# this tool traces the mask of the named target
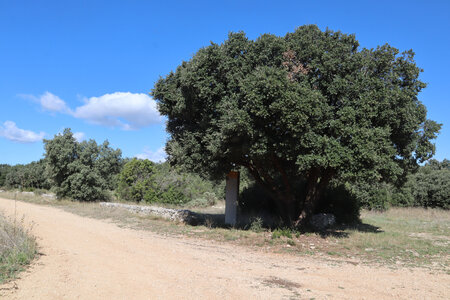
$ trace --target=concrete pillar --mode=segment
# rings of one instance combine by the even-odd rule
[[[225,223],[233,226],[236,224],[237,214],[237,206],[239,190],[239,172],[230,171],[226,178],[226,192],[225,199],[226,197],[225,216]]]

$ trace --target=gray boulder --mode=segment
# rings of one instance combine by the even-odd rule
[[[312,216],[309,222],[309,224],[313,229],[318,230],[323,230],[329,227],[334,225],[336,223],[336,219],[334,215],[332,214],[321,213]]]

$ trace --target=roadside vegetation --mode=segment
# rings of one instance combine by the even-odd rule
[[[123,158],[120,149],[113,149],[107,140],[100,144],[93,140],[78,142],[69,128],[45,141],[44,159],[25,165],[0,165],[1,196],[15,195],[94,217],[108,218],[161,232],[192,235],[298,253],[407,264],[448,266],[442,262],[448,258],[450,191],[450,161],[431,160],[436,150],[433,143],[442,125],[427,119],[425,106],[419,101],[418,94],[426,85],[418,78],[422,70],[415,64],[413,50],[402,52],[386,44],[372,49],[360,49],[355,36],[329,30],[321,31],[316,25],[307,25],[283,36],[267,34],[250,41],[243,32],[231,33],[223,44],[213,44],[198,51],[193,57],[156,83],[151,93],[157,101],[160,113],[167,117],[167,130],[170,135],[166,147],[169,162],[159,163],[133,158]],[[100,208],[97,201],[116,201],[191,209],[205,216],[197,226],[171,224],[153,217],[134,215],[119,210]],[[240,171],[239,209],[241,220],[235,228],[223,226],[224,180],[229,171]],[[337,222],[335,226],[318,232],[309,231],[309,220],[316,213],[333,214]]]
[[[386,265],[393,268],[402,267],[418,267],[450,273],[449,259],[450,237],[450,215],[447,210],[426,208],[391,208],[387,211],[363,210],[361,214],[361,222],[356,224],[342,224],[321,232],[298,231],[288,228],[268,228],[264,226],[261,219],[255,218],[246,226],[230,228],[223,225],[224,202],[220,201],[214,206],[192,209],[198,213],[202,213],[208,216],[204,222],[195,226],[169,221],[156,216],[137,214],[118,208],[106,208],[92,202],[80,202],[62,199],[58,200],[40,196],[36,194],[6,191],[0,193],[0,197],[13,199],[15,197],[22,201],[55,207],[83,216],[111,221],[122,227],[151,231],[163,235],[192,237],[253,248],[262,251],[319,257],[337,263]]]
[[[12,279],[29,264],[34,259],[37,254],[37,245],[35,239],[26,228],[22,220],[13,220],[6,217],[0,212],[0,284]]]

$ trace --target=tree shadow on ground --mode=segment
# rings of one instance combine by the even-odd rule
[[[351,231],[363,232],[370,233],[380,233],[384,232],[380,227],[365,223],[359,222],[351,224],[338,224],[331,227],[323,230],[319,230],[307,229],[306,232],[315,233],[319,234],[322,238],[333,237],[340,238],[344,238],[348,237],[351,233]]]
[[[205,226],[211,228],[220,228],[229,229],[231,228],[243,230],[252,230],[255,225],[255,221],[260,223],[255,226],[259,226],[264,229],[269,230],[273,230],[285,228],[275,217],[259,215],[257,216],[242,216],[238,218],[238,222],[233,226],[225,223],[225,214],[197,213],[196,211],[190,218],[186,219],[185,223],[192,226]],[[380,233],[384,232],[380,227],[365,223],[360,222],[356,222],[351,224],[337,224],[331,227],[321,230],[317,230],[310,227],[306,227],[298,229],[292,229],[304,233],[313,233],[318,234],[323,238],[331,237],[342,238],[348,237],[352,231],[372,233]]]

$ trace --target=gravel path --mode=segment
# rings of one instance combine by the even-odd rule
[[[18,216],[25,215],[25,221],[34,223],[33,232],[37,237],[42,255],[18,280],[0,287],[0,296],[10,299],[312,299],[444,299],[450,295],[450,276],[442,273],[431,273],[425,270],[392,269],[323,261],[319,259],[260,252],[230,245],[217,244],[212,241],[204,241],[188,238],[163,237],[150,232],[120,228],[112,223],[78,216],[55,208],[17,202]],[[14,201],[0,198],[0,209],[11,216],[14,212]]]

